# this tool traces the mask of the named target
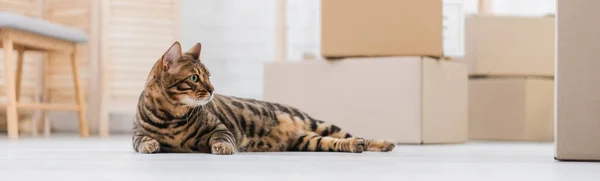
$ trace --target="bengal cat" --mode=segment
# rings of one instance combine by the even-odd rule
[[[154,65],[147,79],[145,88],[140,96],[133,128],[133,147],[136,152],[143,153],[174,152],[193,152],[210,153],[220,155],[229,155],[238,152],[261,152],[306,151],[344,152],[360,153],[364,151],[370,151],[389,152],[395,147],[391,141],[367,140],[353,136],[334,125],[315,119],[295,108],[280,104],[215,94],[209,79],[210,73],[199,59],[201,48],[199,43],[186,52],[182,53],[180,44],[176,41]]]

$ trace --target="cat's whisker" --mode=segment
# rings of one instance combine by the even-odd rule
[[[192,110],[187,113],[189,114],[187,114],[185,119],[187,120],[185,121],[189,121],[189,118],[192,113],[193,115],[193,108]]]
[[[187,119],[185,120],[189,122],[189,120],[192,114],[195,114],[199,108],[197,107],[199,106],[195,106],[198,104],[196,100],[194,100],[194,102],[192,106],[193,106],[186,118]]]

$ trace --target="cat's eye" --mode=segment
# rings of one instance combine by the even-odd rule
[[[199,79],[198,75],[192,75],[191,77],[190,75],[190,80],[193,82],[198,82],[199,80]]]

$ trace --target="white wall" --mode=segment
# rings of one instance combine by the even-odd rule
[[[305,54],[314,56],[319,60],[320,50],[320,0],[287,0],[287,24],[288,30],[287,43],[287,57],[289,61],[298,61],[302,60]]]
[[[181,0],[182,35],[181,40],[184,49],[190,47],[197,42],[201,42],[203,46],[202,50],[201,59],[208,67],[212,75],[211,79],[217,93],[246,97],[260,98],[262,94],[262,62],[273,59],[275,52],[275,0]]]
[[[203,46],[201,59],[213,73],[211,79],[218,93],[237,96],[262,99],[262,67],[264,61],[273,61],[275,54],[275,5],[276,0],[183,0],[181,12],[182,22],[182,33],[181,42],[184,47],[189,47],[198,42],[202,42]],[[319,55],[320,0],[288,0],[287,13],[288,39],[287,56],[290,61],[300,61],[306,52],[315,56]]]

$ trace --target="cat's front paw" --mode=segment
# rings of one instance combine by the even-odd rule
[[[151,153],[156,153],[160,151],[160,145],[157,140],[151,139],[150,139],[143,142],[141,142],[138,149],[140,153],[150,154]]]
[[[234,153],[235,153],[235,148],[232,143],[226,142],[216,142],[218,143],[214,143],[211,147],[211,153],[217,155],[230,155]]]

